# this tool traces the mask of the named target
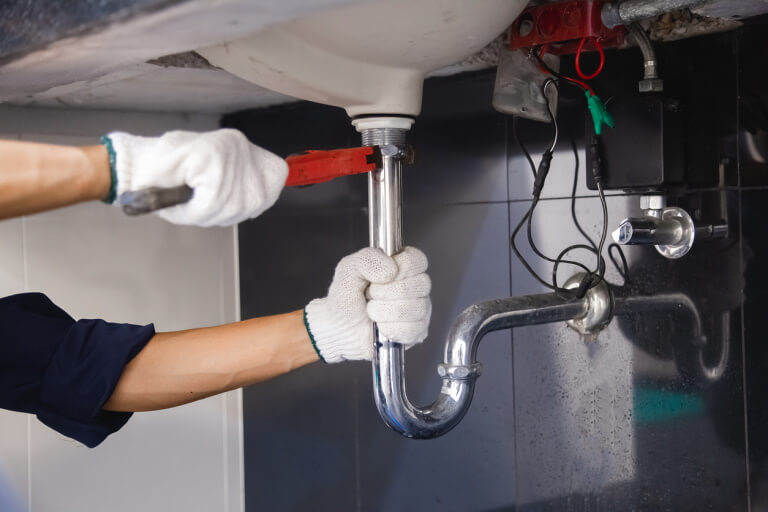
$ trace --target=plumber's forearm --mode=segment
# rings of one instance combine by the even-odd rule
[[[60,146],[27,142],[0,140],[0,219],[35,213],[86,201],[103,199],[108,195],[111,182],[110,167],[106,148],[100,145],[84,147]]]
[[[216,327],[157,334],[127,366],[104,409],[115,411],[146,411],[173,407],[265,380],[318,360],[303,323],[303,310],[291,313],[254,319]]]

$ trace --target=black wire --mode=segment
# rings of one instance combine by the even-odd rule
[[[517,118],[513,118],[513,135],[518,145],[526,157],[535,179],[541,179],[539,187],[534,186],[534,196],[528,210],[514,229],[511,238],[512,251],[530,274],[543,286],[558,293],[572,294],[573,290],[562,288],[558,285],[557,274],[561,265],[566,264],[581,268],[585,273],[576,293],[578,297],[583,296],[587,290],[597,285],[605,279],[606,264],[602,255],[607,236],[608,218],[607,203],[601,181],[601,176],[597,175],[597,170],[593,169],[594,177],[597,182],[603,217],[603,222],[600,240],[597,246],[581,225],[576,214],[576,198],[580,161],[572,129],[570,135],[570,140],[575,159],[574,178],[571,193],[571,217],[577,229],[589,245],[575,244],[567,247],[560,252],[556,258],[550,258],[537,247],[533,238],[532,227],[532,218],[539,201],[539,197],[548,169],[548,164],[543,176],[541,164],[538,172],[529,152],[519,137],[517,122]],[[521,254],[516,243],[516,238],[525,223],[527,227],[527,237],[529,245],[536,256],[553,264],[551,283],[539,276],[529,263]],[[609,258],[626,285],[629,279],[629,271],[626,258],[621,247],[616,244],[611,244],[608,249]],[[579,262],[563,259],[567,254],[577,250],[584,250],[596,255],[596,265],[594,270]],[[547,100],[547,108],[553,127],[553,141],[542,157],[542,162],[547,158],[551,159],[558,133],[557,120]],[[559,90],[558,83],[550,78],[542,87],[542,93],[546,101],[546,86],[551,83]],[[618,252],[621,262],[620,266],[613,252]],[[546,67],[537,54],[537,59]],[[560,77],[555,72],[551,74]]]
[[[546,255],[537,247],[533,238],[532,229],[532,221],[534,212],[539,201],[539,197],[535,196],[530,209],[527,221],[527,238],[530,246],[534,253],[540,258],[551,263],[557,263],[557,260]],[[542,93],[545,99],[549,116],[553,126],[552,142],[545,153],[552,153],[556,144],[559,131],[558,129],[557,122],[546,95],[546,88],[549,84],[553,84],[555,88],[559,90],[556,82],[552,79],[548,79],[542,86]],[[569,260],[563,260],[559,263],[573,265],[580,268],[589,273],[589,269],[581,263]],[[555,289],[560,289],[555,278],[552,284]],[[541,177],[546,180],[546,175]]]
[[[542,58],[541,58],[539,50],[534,50],[532,53],[540,65],[549,73],[567,84],[578,88],[585,93],[590,91],[579,83],[568,80],[568,78],[550,68]]]
[[[586,232],[581,225],[576,214],[576,199],[578,182],[580,165],[580,161],[579,154],[575,139],[573,135],[573,130],[571,130],[569,138],[575,161],[574,176],[571,193],[571,213],[572,219],[577,229],[580,233],[593,249],[595,251],[597,251],[597,247],[591,237]]]
[[[626,257],[620,245],[615,243],[611,243],[608,248],[608,255],[620,276],[622,277],[623,281],[622,285],[628,284],[630,278],[628,265]],[[622,265],[619,266],[612,251],[614,249],[616,249],[618,253],[621,260]]]
[[[536,273],[517,248],[516,239],[523,224],[527,224],[527,239],[532,250],[538,257],[556,265],[569,264],[582,268],[589,276],[590,270],[581,263],[560,258],[556,259],[548,257],[537,247],[532,234],[532,217],[539,200],[538,195],[544,183],[538,188],[538,192],[534,191],[534,197],[528,210],[514,230],[510,240],[513,251],[529,273],[542,285],[559,293],[571,293],[571,290],[567,290],[558,286],[555,275],[551,284]],[[556,143],[558,131],[556,118],[547,100],[547,108],[553,127],[553,135],[552,142],[542,158],[542,162],[549,152],[550,157]],[[516,136],[516,141],[526,155],[535,177],[539,177],[539,173],[544,171],[536,172],[535,166],[529,153],[520,139]],[[542,84],[542,93],[546,102],[546,87],[551,83],[557,88],[557,82],[551,79]],[[542,180],[546,180],[546,175],[542,175]],[[513,126],[514,132],[517,133],[516,127]]]
[[[570,260],[559,260],[554,258],[550,258],[539,250],[534,241],[532,234],[532,219],[534,210],[538,203],[538,199],[533,202],[527,222],[527,233],[528,241],[534,253],[542,259],[554,264],[569,264],[580,268],[589,274],[590,269],[584,265],[582,263]],[[553,279],[553,287],[558,288],[556,279]]]
[[[529,273],[533,277],[543,286],[551,290],[558,291],[553,285],[539,276],[520,252],[516,244],[516,238],[521,228],[525,224],[531,213],[532,204],[530,208],[521,219],[514,230],[510,239],[511,246],[514,253],[518,259]]]
[[[568,263],[568,261],[563,259],[566,254],[575,250],[586,250],[591,254],[595,254],[598,252],[593,247],[582,244],[574,244],[562,250],[553,266],[552,275],[553,273],[553,282],[556,283],[557,274],[560,264],[564,263]],[[584,266],[581,267],[584,268],[586,274],[584,279],[589,279],[591,282],[587,289],[596,286],[603,279],[600,276],[600,271],[604,269],[605,264],[604,259],[600,257],[598,267],[595,271],[591,271]]]
[[[603,223],[601,236],[597,251],[598,265],[600,272],[600,280],[604,279],[605,271],[605,265],[600,263],[603,261],[602,255],[607,236],[608,220],[608,212],[607,203],[601,183],[598,181],[597,185],[603,213]]]
[[[515,228],[510,239],[511,246],[514,253],[532,277],[533,277],[542,285],[551,290],[558,291],[557,288],[542,278],[537,273],[519,251],[516,243],[516,239],[523,225],[529,221],[538,202],[538,198],[534,198],[525,214]],[[532,172],[535,180],[537,174],[535,164],[529,152],[519,136],[517,129],[517,125],[518,117],[513,117],[513,135],[518,145],[524,154],[530,166]],[[531,243],[531,247],[538,256],[538,250],[535,244]],[[529,237],[529,244],[533,240]],[[530,234],[530,221],[529,223],[529,232]]]

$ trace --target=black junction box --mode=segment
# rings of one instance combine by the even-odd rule
[[[685,178],[682,110],[678,101],[656,95],[645,95],[630,97],[616,97],[606,105],[615,120],[615,128],[605,127],[603,131],[601,152],[603,184],[605,189],[618,189],[637,192],[660,189],[683,183]],[[592,169],[593,156],[589,150],[589,144],[593,137],[594,129],[591,117],[587,115],[587,170]],[[597,189],[592,173],[587,171],[587,187],[593,190]]]

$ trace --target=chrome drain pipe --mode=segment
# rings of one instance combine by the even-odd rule
[[[403,351],[392,351],[383,345],[377,347],[374,363],[374,390],[377,407],[384,421],[393,429],[406,437],[416,439],[429,439],[445,434],[458,424],[467,412],[473,397],[475,382],[481,371],[481,365],[476,359],[477,348],[484,336],[490,332],[518,327],[558,322],[584,317],[590,308],[588,298],[576,300],[552,294],[543,294],[494,300],[475,304],[464,310],[454,322],[446,342],[444,363],[438,366],[438,372],[442,379],[442,387],[438,398],[431,404],[425,407],[416,407],[408,399],[405,387],[405,360]]]
[[[389,427],[407,438],[426,439],[438,437],[448,432],[460,422],[468,410],[473,397],[475,382],[481,373],[481,365],[476,358],[478,346],[485,335],[491,332],[519,327],[561,322],[565,322],[582,334],[596,333],[609,322],[614,314],[626,314],[633,311],[678,308],[691,311],[697,337],[701,336],[700,321],[695,306],[682,295],[637,298],[615,298],[610,286],[603,281],[579,299],[573,295],[552,293],[499,299],[471,305],[458,316],[451,327],[445,347],[444,362],[438,366],[438,373],[442,380],[440,394],[432,404],[423,407],[413,406],[407,395],[405,381],[405,351],[402,345],[381,335],[374,323],[371,335],[374,350],[372,368],[375,403],[382,418]],[[370,244],[393,256],[403,248],[401,192],[402,166],[409,156],[405,146],[405,136],[412,120],[382,117],[358,119],[352,122],[362,134],[363,144],[387,147],[387,151],[382,151],[382,168],[369,173],[369,226]],[[571,279],[575,284],[582,281],[578,275]]]
[[[586,317],[592,303],[611,304],[610,290],[605,286],[593,289],[582,299],[550,294],[515,297],[489,301],[473,305],[464,310],[454,322],[446,342],[444,362],[437,368],[443,382],[440,394],[433,404],[423,407],[414,406],[408,399],[405,384],[405,350],[401,344],[383,337],[374,324],[372,335],[374,346],[372,369],[375,400],[379,413],[387,425],[405,437],[417,439],[433,438],[445,434],[460,422],[471,404],[475,381],[481,372],[481,364],[476,361],[477,348],[483,337],[489,332],[517,327],[565,321]],[[356,118],[353,123],[362,136],[363,145],[394,146],[401,150],[382,152],[383,167],[369,174],[369,225],[370,245],[381,249],[391,256],[402,250],[402,223],[401,192],[402,166],[408,156],[405,146],[405,136],[413,120],[400,118]],[[604,299],[595,301],[591,294],[609,294]]]

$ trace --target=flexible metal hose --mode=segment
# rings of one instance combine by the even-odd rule
[[[636,21],[628,25],[628,30],[633,39],[640,49],[643,55],[644,65],[644,80],[658,79],[658,64],[653,46],[648,36],[645,31]]]

